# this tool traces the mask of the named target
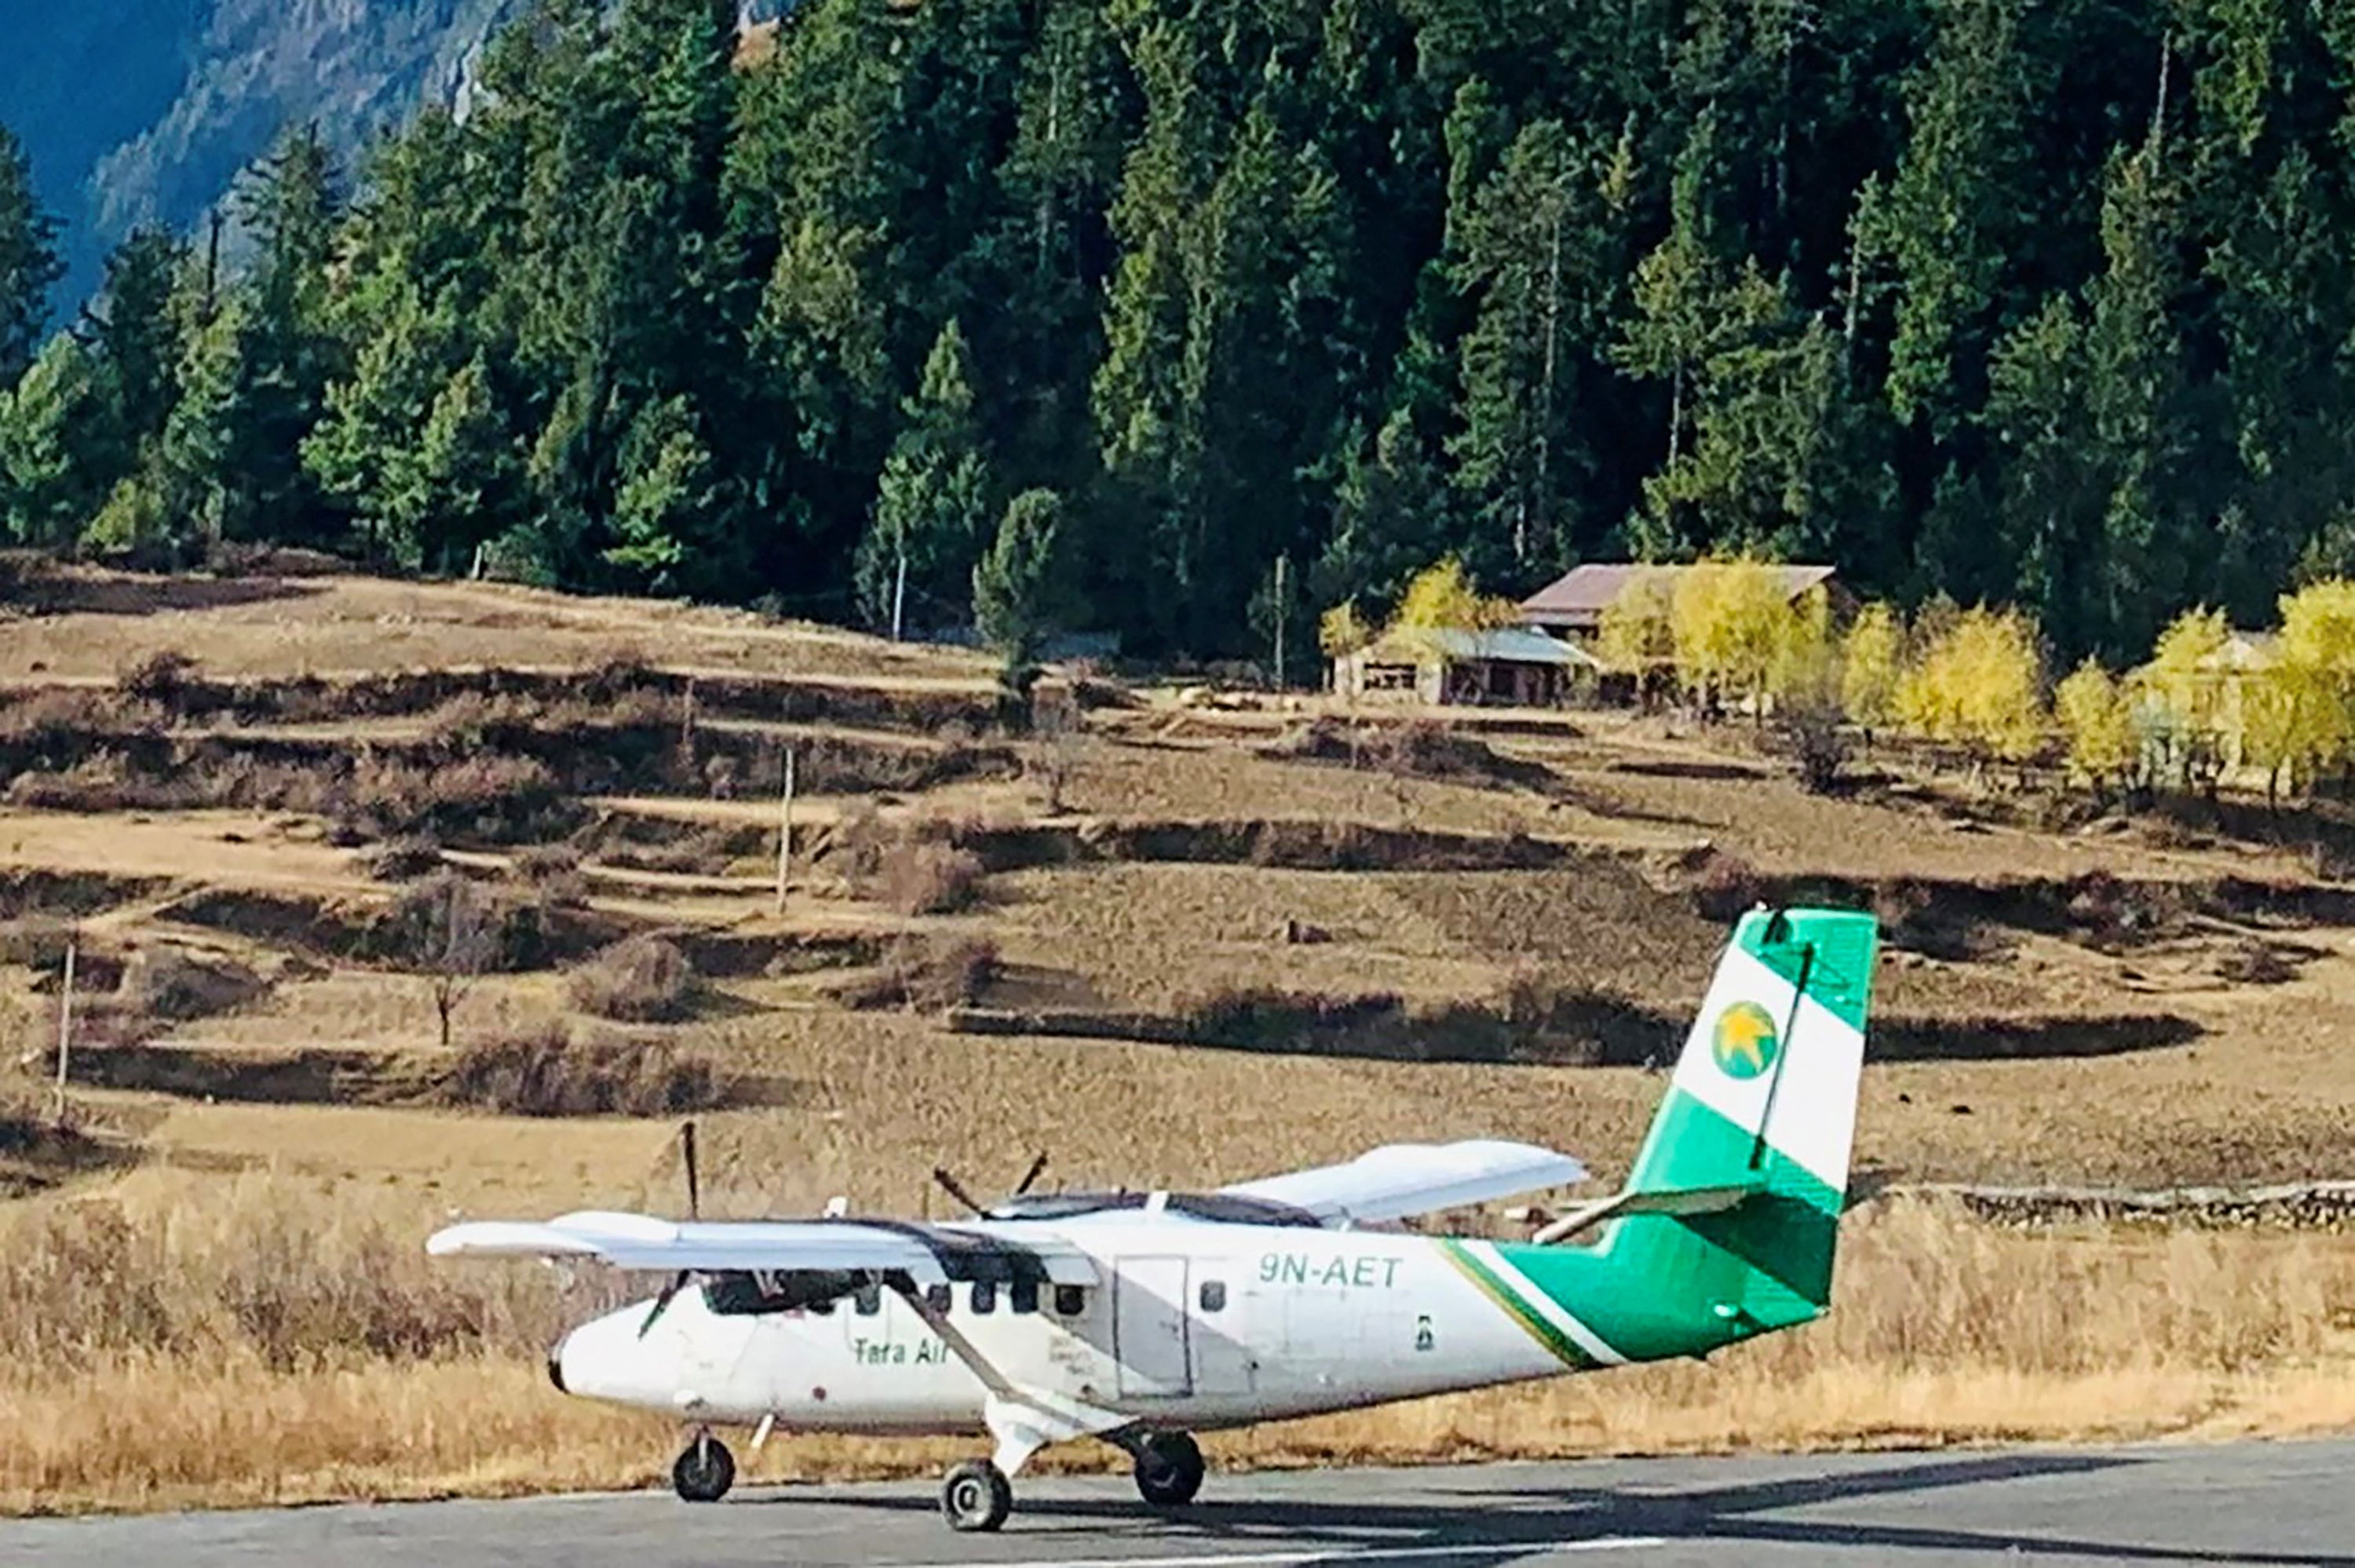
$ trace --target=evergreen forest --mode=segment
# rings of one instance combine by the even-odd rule
[[[1264,655],[1280,625],[1311,669],[1318,613],[1346,602],[1385,615],[1419,568],[1453,554],[1486,591],[1523,594],[1580,559],[1745,555],[1832,562],[1860,598],[2017,604],[2059,662],[2136,657],[2188,606],[2262,624],[2283,591],[2355,565],[2355,4],[2295,0],[806,0],[775,27],[740,37],[734,0],[541,0],[487,50],[464,116],[429,108],[346,168],[303,125],[239,182],[223,234],[138,231],[112,254],[97,297],[51,319],[62,236],[0,128],[0,522],[16,544],[176,566],[242,544],[298,545],[410,571],[499,573],[571,588],[688,596],[878,627],[970,625],[979,565],[1021,579],[1030,621],[1114,632],[1132,654]]]

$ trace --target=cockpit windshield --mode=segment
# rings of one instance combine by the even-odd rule
[[[857,1290],[868,1277],[855,1273],[825,1270],[733,1272],[712,1276],[701,1287],[707,1308],[716,1316],[749,1316],[826,1307]]]

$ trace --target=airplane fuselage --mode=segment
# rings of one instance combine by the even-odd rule
[[[1051,1230],[1087,1250],[1106,1283],[1094,1287],[954,1281],[917,1301],[873,1286],[815,1309],[743,1310],[759,1303],[707,1287],[683,1291],[646,1327],[652,1302],[639,1302],[581,1327],[559,1346],[554,1367],[566,1390],[711,1423],[751,1424],[769,1417],[784,1429],[908,1434],[980,1432],[988,1387],[975,1360],[1011,1383],[1128,1414],[1142,1425],[1203,1430],[1549,1375],[1620,1359],[1554,1304],[1538,1298],[1551,1324],[1498,1299],[1515,1275],[1496,1246],[1397,1233],[1159,1221],[1056,1224]]]

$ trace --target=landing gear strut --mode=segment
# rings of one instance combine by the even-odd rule
[[[730,1449],[707,1430],[699,1431],[677,1458],[671,1473],[676,1491],[682,1499],[691,1502],[715,1502],[726,1495],[735,1479],[735,1463]]]
[[[1182,1507],[1196,1496],[1205,1477],[1206,1465],[1196,1439],[1184,1432],[1150,1433],[1138,1441],[1134,1450],[1135,1484],[1146,1503],[1156,1508]]]
[[[951,1530],[960,1532],[986,1532],[997,1531],[1008,1517],[1013,1500],[1009,1479],[996,1465],[986,1459],[962,1462],[948,1472],[941,1492],[942,1512]]]

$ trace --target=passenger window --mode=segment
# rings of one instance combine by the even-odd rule
[[[856,1311],[862,1316],[874,1316],[879,1313],[881,1306],[881,1294],[879,1286],[869,1283],[858,1287],[854,1295]]]
[[[1035,1313],[1039,1308],[1039,1288],[1036,1280],[1018,1279],[1009,1285],[1009,1309],[1017,1314]]]
[[[976,1281],[972,1285],[971,1309],[975,1315],[986,1315],[994,1312],[996,1302],[996,1284],[990,1281]]]
[[[1081,1316],[1085,1310],[1085,1295],[1083,1287],[1076,1285],[1062,1285],[1056,1287],[1054,1294],[1054,1310],[1060,1316],[1070,1318]]]
[[[952,1309],[953,1293],[951,1286],[945,1283],[938,1283],[926,1287],[925,1300],[929,1308],[935,1313],[945,1315]]]
[[[1199,1298],[1200,1309],[1206,1313],[1214,1313],[1222,1310],[1226,1303],[1226,1287],[1222,1281],[1209,1280],[1203,1282],[1199,1287]]]

